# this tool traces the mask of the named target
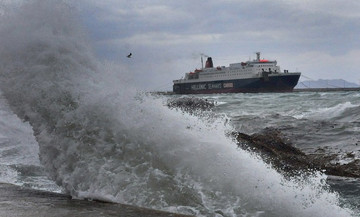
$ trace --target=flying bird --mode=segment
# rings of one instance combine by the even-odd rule
[[[127,54],[127,58],[131,58],[132,54],[131,52],[128,56]]]

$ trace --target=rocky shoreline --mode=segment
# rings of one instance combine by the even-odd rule
[[[280,172],[287,175],[292,175],[299,174],[299,172],[311,173],[315,171],[320,171],[328,175],[345,177],[360,178],[360,159],[356,159],[352,153],[345,153],[349,163],[339,163],[337,154],[331,154],[321,150],[314,153],[308,154],[297,148],[277,129],[270,128],[266,128],[261,132],[250,135],[240,132],[234,132],[229,134],[229,136],[233,137],[239,148],[257,153],[265,162],[269,163]],[[212,111],[216,103],[206,99],[191,97],[169,99],[167,105],[170,108],[176,108],[191,114],[198,114],[199,111]]]
[[[269,128],[265,128],[262,132],[249,135],[243,133],[237,132],[232,133],[232,135],[235,139],[239,147],[245,150],[250,150],[259,154],[265,162],[270,163],[279,171],[288,174],[297,174],[299,171],[304,172],[321,171],[328,175],[347,177],[358,178],[360,177],[360,160],[355,158],[349,153],[347,154],[349,158],[353,158],[348,164],[340,164],[337,160],[338,155],[334,154],[318,153],[310,154],[306,154],[299,149],[293,146],[290,141],[285,141],[283,136],[279,130]]]

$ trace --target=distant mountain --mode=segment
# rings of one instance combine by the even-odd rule
[[[360,87],[360,85],[355,83],[349,82],[342,79],[320,79],[315,81],[313,80],[302,81],[302,82],[299,81],[297,86],[294,87],[296,88],[353,88]]]

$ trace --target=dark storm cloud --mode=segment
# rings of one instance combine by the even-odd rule
[[[225,64],[252,55],[256,51],[260,51],[279,61],[289,68],[299,68],[310,77],[319,78],[336,78],[340,77],[339,70],[353,70],[346,75],[358,80],[360,76],[357,70],[360,66],[354,55],[360,54],[359,38],[360,34],[360,17],[358,13],[360,6],[357,1],[289,0],[279,0],[267,1],[255,0],[233,1],[229,0],[219,1],[214,0],[202,1],[147,1],[143,0],[125,1],[108,0],[110,1],[87,1],[79,5],[92,36],[97,43],[97,48],[99,55],[108,58],[116,59],[125,64],[131,64],[120,58],[131,49],[138,58],[136,70],[147,70],[148,76],[154,77],[154,84],[161,80],[168,81],[171,86],[171,80],[181,76],[185,71],[199,66],[193,58],[194,54],[203,52],[215,56],[218,64]]]

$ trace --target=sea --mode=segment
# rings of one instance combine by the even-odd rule
[[[58,193],[73,198],[65,205],[61,205],[62,213],[52,216],[71,216],[72,212],[85,208],[76,201],[92,200],[98,203],[123,204],[188,215],[217,217],[224,216],[285,216],[360,216],[360,186],[358,178],[328,176],[322,171],[286,177],[255,153],[239,148],[229,134],[236,131],[251,135],[267,128],[274,128],[296,147],[306,153],[324,152],[337,155],[338,164],[345,164],[351,160],[359,159],[360,141],[360,92],[306,92],[249,94],[245,93],[183,96],[154,95],[132,87],[127,68],[117,64],[98,60],[73,8],[65,1],[29,1],[1,14],[0,39],[0,181],[7,184],[1,186],[11,192],[15,185],[34,192]],[[50,206],[37,206],[27,192],[28,201],[18,204],[16,197],[1,198],[0,216],[25,216],[24,209],[33,214],[45,212],[51,207],[60,205],[55,203],[53,194],[42,194],[41,203]],[[195,97],[214,102],[213,111],[188,112],[167,106],[168,101],[178,97]],[[107,216],[106,212],[93,209],[94,205],[88,205],[87,216]],[[16,191],[17,198],[21,198],[23,191]]]

